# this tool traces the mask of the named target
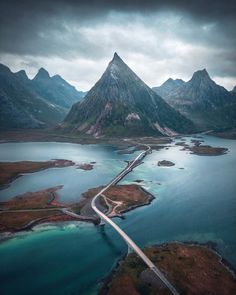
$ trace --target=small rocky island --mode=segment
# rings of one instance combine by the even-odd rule
[[[195,294],[227,295],[236,294],[236,282],[234,274],[222,263],[221,258],[217,253],[205,246],[184,244],[180,243],[174,243],[158,246],[154,246],[144,249],[145,254],[154,262],[177,290],[181,294]],[[164,287],[162,282],[157,278],[151,270],[149,270],[139,257],[135,253],[131,253],[121,261],[111,275],[107,278],[99,295],[122,295],[126,294],[143,295],[150,294],[155,295],[170,294],[168,290]]]
[[[93,163],[95,162],[89,162],[91,163],[85,163],[79,164],[77,165],[77,169],[81,169],[87,171],[92,170],[94,166],[94,164]]]
[[[186,148],[185,149],[189,150],[193,154],[199,155],[216,156],[222,155],[226,154],[228,150],[227,148],[219,147],[214,147],[207,145],[194,145],[194,146]]]
[[[209,145],[205,145],[201,144],[204,142],[203,140],[193,139],[191,141],[192,145],[190,145],[184,142],[178,142],[174,144],[178,146],[183,146],[182,151],[190,151],[191,154],[193,154],[201,156],[217,156],[226,154],[228,151],[228,149],[227,148],[219,147],[213,147]]]
[[[159,166],[170,167],[176,165],[172,162],[167,160],[161,160],[163,161],[158,161],[157,165]]]

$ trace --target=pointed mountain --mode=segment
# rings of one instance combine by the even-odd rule
[[[113,58],[102,76],[99,80],[86,95],[83,101],[74,105],[65,120],[63,127],[76,132],[91,134],[95,136],[107,135],[110,136],[125,136],[148,135],[170,135],[179,132],[184,133],[194,129],[192,122],[173,109],[159,96],[142,81],[123,61],[116,52]]]
[[[49,80],[50,78],[49,74],[44,68],[40,68],[38,72],[34,78],[33,77],[33,81],[38,81]]]
[[[203,69],[194,73],[191,79],[187,82],[176,88],[171,89],[163,94],[162,97],[174,108],[193,121],[197,125],[199,130],[215,129],[231,127],[235,126],[236,122],[236,117],[233,110],[235,110],[235,102],[233,99],[233,95],[223,87],[215,83],[210,77],[206,69]]]
[[[15,73],[15,75],[19,78],[26,81],[29,80],[29,79],[25,71],[26,70],[21,70]]]
[[[170,91],[174,91],[175,90],[179,87],[183,85],[185,82],[181,79],[175,79],[169,78],[168,80],[164,82],[161,86],[152,88],[156,93],[162,97],[163,96],[167,95]]]

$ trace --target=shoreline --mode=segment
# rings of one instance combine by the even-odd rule
[[[217,243],[210,241],[205,242],[203,243],[196,241],[171,241],[158,244],[154,244],[142,247],[142,249],[154,248],[163,247],[171,245],[177,244],[181,246],[194,247],[198,246],[196,247],[204,248],[210,251],[218,257],[218,261],[219,263],[227,272],[231,274],[234,280],[236,280],[236,267],[233,266],[227,259],[223,257],[217,249]],[[112,281],[116,274],[119,269],[119,268],[129,255],[128,251],[127,253],[124,254],[119,258],[110,272],[100,280],[98,284],[101,286],[98,291],[98,295],[107,295],[111,286]]]
[[[90,222],[96,225],[99,223],[100,219],[94,216],[94,212],[87,208],[90,207],[91,196],[97,188],[93,188],[83,193],[84,197],[77,203],[68,204],[59,202],[59,196],[56,191],[62,188],[61,186],[54,187],[31,193],[30,192],[16,196],[5,202],[0,202],[0,219],[2,216],[2,230],[0,227],[0,236],[8,232],[15,233],[15,232],[28,231],[32,230],[34,226],[39,224],[55,222],[72,221]],[[110,193],[114,195],[120,192],[121,196],[127,190],[131,192],[132,198],[129,198],[122,203],[122,206],[128,206],[128,207],[114,212],[117,213],[110,217],[113,218],[117,217],[124,218],[123,214],[139,207],[150,205],[155,198],[152,194],[139,185],[135,184],[130,185],[117,185],[110,189]],[[19,223],[24,221],[25,215],[30,221],[20,227],[16,226],[10,222],[11,216],[8,214],[23,214],[18,217]],[[38,212],[42,212],[42,215],[48,212],[53,214],[46,216],[38,217],[34,219],[30,220],[30,216]],[[63,211],[63,208],[76,214],[78,216],[73,216]],[[135,202],[140,202],[140,204],[128,205],[133,201],[133,197],[138,198]],[[103,206],[102,202],[100,205]]]
[[[12,182],[21,177],[25,174],[30,174],[38,172],[52,168],[63,168],[72,166],[76,165],[74,164],[76,163],[70,160],[62,159],[51,159],[53,160],[43,161],[26,161],[4,162],[0,162],[0,190],[4,190],[10,186]]]
[[[155,196],[153,195],[141,186],[139,186],[140,188],[149,198],[145,203],[138,205],[139,204],[131,206],[128,208],[120,211],[121,216],[117,215],[118,216],[112,216],[111,218],[117,217],[120,218],[124,218],[126,217],[121,215],[123,214],[134,210],[137,208],[138,208],[151,205],[151,203],[152,203],[154,199],[155,201]]]

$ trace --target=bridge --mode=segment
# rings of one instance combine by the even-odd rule
[[[139,165],[143,159],[147,154],[151,153],[151,146],[145,145],[147,149],[139,154],[134,160],[130,162],[124,170],[119,174],[105,187],[98,193],[93,197],[91,204],[92,208],[103,221],[111,225],[118,233],[127,244],[130,250],[131,249],[141,258],[151,271],[153,271],[156,276],[160,279],[173,295],[177,295],[179,294],[172,284],[168,280],[163,274],[145,254],[127,234],[115,223],[107,216],[96,207],[96,202],[100,196],[105,197],[103,193],[111,187],[111,186],[116,184],[126,175],[132,171],[132,169]]]

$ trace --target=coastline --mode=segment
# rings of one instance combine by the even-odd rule
[[[99,223],[99,219],[94,216],[94,212],[90,208],[91,193],[100,188],[93,188],[84,193],[84,196],[79,203],[66,204],[58,201],[58,197],[57,190],[62,188],[62,186],[58,186],[53,188],[50,188],[32,193],[27,193],[15,197],[5,202],[0,202],[0,218],[2,218],[2,223],[0,229],[0,236],[7,232],[11,232],[30,231],[36,225],[51,222],[75,221],[90,222],[96,225]],[[125,190],[132,192],[132,198],[127,200],[121,205],[128,207],[114,212],[117,214],[112,215],[111,218],[116,217],[124,218],[123,213],[133,210],[139,207],[150,205],[155,198],[154,196],[139,185],[134,184],[132,185],[121,185],[115,186],[109,190],[114,194],[113,189],[115,192],[121,192],[121,197]],[[9,220],[9,214],[23,214],[23,220],[18,217],[19,223],[23,221],[26,216],[29,220],[28,224],[24,224],[20,227],[11,224]],[[30,220],[30,214],[39,213],[39,210],[43,215],[46,213],[53,213],[50,215],[40,217]],[[62,210],[65,208],[73,213],[76,213],[77,216],[72,216]],[[136,202],[140,202],[139,204],[129,205],[133,198],[137,198]],[[103,206],[102,202],[99,206]]]
[[[146,247],[142,248],[145,250],[145,249],[171,246],[176,244],[185,247],[196,247],[206,249],[211,252],[218,257],[218,263],[232,276],[234,281],[236,280],[236,268],[226,259],[220,254],[216,247],[217,243],[209,241],[204,243],[202,243],[195,241],[172,241],[170,242],[150,245]],[[129,255],[129,253],[125,253],[115,264],[115,265],[109,273],[104,277],[100,280],[99,285],[101,286],[99,290],[98,295],[105,295],[110,294],[109,292],[113,279],[115,278],[118,271],[121,266],[125,261]]]
[[[72,166],[76,165],[75,164],[74,162],[70,160],[60,159],[53,159],[55,160],[43,161],[27,161],[5,162],[0,162],[0,190],[7,189],[5,188],[9,187],[12,182],[20,177],[24,174],[29,174],[45,170],[52,168],[62,168]]]

